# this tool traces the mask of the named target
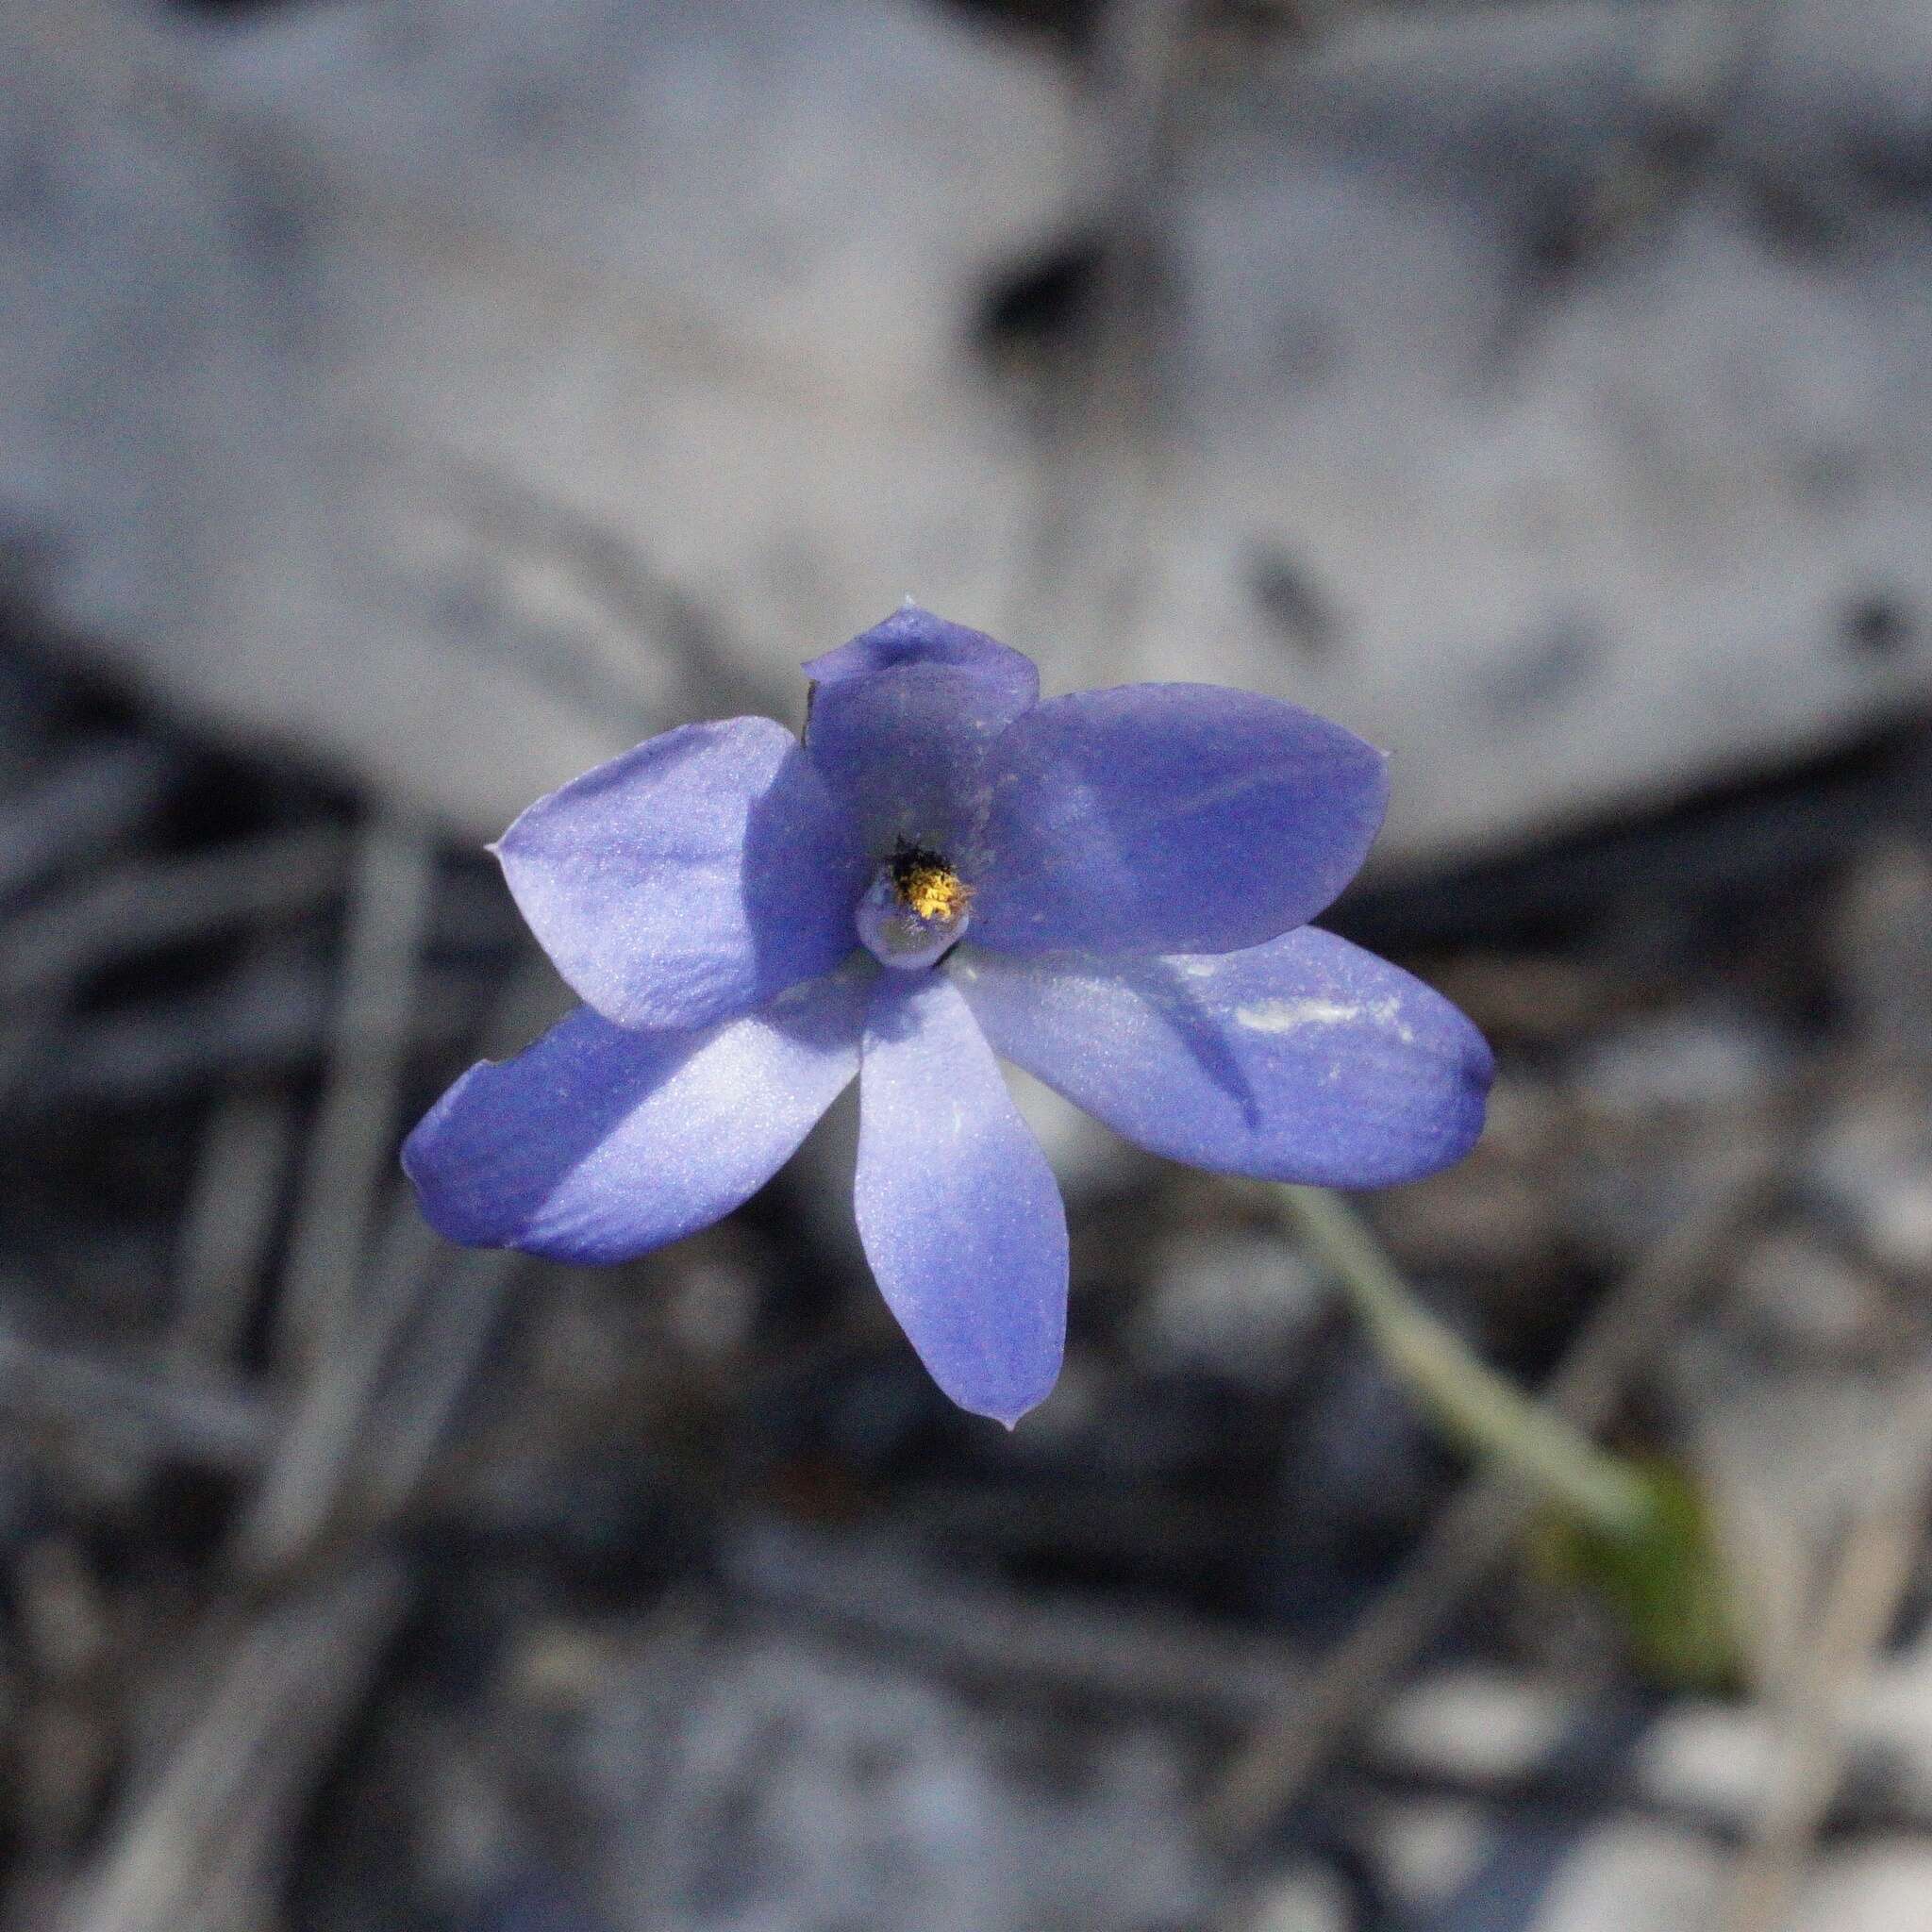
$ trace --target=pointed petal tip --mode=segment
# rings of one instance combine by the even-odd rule
[[[1024,706],[1038,698],[1038,673],[1030,658],[985,633],[943,617],[908,597],[904,604],[842,644],[806,660],[803,668],[814,686],[864,676],[908,665],[933,665],[974,674],[1013,692]]]
[[[1054,1380],[1045,1388],[1016,1404],[1006,1407],[989,1418],[998,1423],[1009,1434],[1015,1431],[1019,1423],[1043,1404],[1057,1385],[1058,1375],[1057,1372]]]
[[[1051,1388],[1016,1399],[1007,1394],[969,1397],[945,1387],[941,1382],[939,1391],[957,1407],[966,1413],[997,1424],[1009,1434],[1015,1430],[1019,1422],[1038,1407],[1051,1392]]]
[[[1010,1390],[973,1393],[958,1391],[941,1382],[938,1384],[942,1394],[961,1410],[997,1424],[1009,1434],[1014,1431],[1019,1422],[1038,1408],[1051,1394],[1058,1383],[1060,1362],[1056,1358],[1052,1374],[1040,1388],[1017,1394]]]
[[[923,1342],[908,1329],[908,1337],[941,1394],[962,1412],[995,1423],[1010,1434],[1021,1421],[1045,1402],[1057,1387],[1063,1363],[1064,1344],[1058,1332],[1046,1350],[1036,1351],[1031,1361],[996,1366],[983,1359],[962,1361]]]
[[[1047,1400],[1058,1387],[1064,1362],[1065,1259],[1058,1270],[1062,1284],[1050,1338],[1042,1337],[1018,1357],[997,1361],[978,1349],[961,1352],[931,1347],[932,1338],[907,1334],[940,1392],[958,1409],[998,1424],[1008,1432]]]

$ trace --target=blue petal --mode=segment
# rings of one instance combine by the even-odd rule
[[[608,1019],[636,1028],[691,1027],[752,1009],[789,985],[828,971],[855,948],[854,909],[871,875],[846,817],[827,795],[795,740],[776,722],[756,717],[684,726],[651,740],[538,801],[521,815],[495,847],[516,904],[572,990]]]
[[[1329,903],[1360,865],[1382,818],[1387,791],[1383,755],[1345,730],[1287,703],[1214,686],[1148,684],[1076,693],[1034,707],[1001,740],[980,891],[974,906],[975,937],[983,945],[1012,952],[1171,953],[1236,951],[1301,924]]]
[[[1063,1346],[1068,1282],[1068,1242],[1063,1207],[1048,1163],[1014,1107],[995,1060],[957,988],[941,974],[884,974],[875,984],[864,1039],[855,1205],[861,1241],[886,1300],[938,1385],[959,1407],[1011,1424],[1046,1395],[1058,1375]]]
[[[986,634],[944,620],[908,601],[901,609],[847,642],[808,661],[804,668],[815,684],[821,685],[909,664],[929,664],[971,673],[1002,685],[1023,708],[1038,700],[1039,672],[1029,658]]]
[[[857,1071],[869,964],[791,989],[759,1012],[696,1032],[630,1032],[581,1008],[511,1061],[479,1063],[457,1081],[408,1139],[402,1158],[427,1221],[447,1239],[470,1245],[506,1246],[579,1262],[611,1262],[649,1251],[714,1222],[747,1198],[776,1171]]]
[[[973,869],[991,796],[986,774],[990,750],[1030,702],[1012,683],[945,664],[906,663],[863,675],[844,677],[816,686],[806,735],[807,749],[828,791],[851,812],[875,862],[903,841],[943,855],[955,867]]]
[[[999,958],[969,945],[947,965],[995,1049],[1138,1144],[1187,1164],[1255,1177],[1363,1189],[1412,1179],[1458,1160],[1480,1134],[1493,1060],[1480,1034],[1451,1003],[1399,969],[1331,935],[1306,927],[1252,949],[1228,954],[1092,961]]]

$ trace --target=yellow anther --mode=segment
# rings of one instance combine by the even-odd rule
[[[947,867],[926,863],[916,863],[906,867],[893,880],[901,901],[924,922],[958,920],[972,896],[972,889]]]

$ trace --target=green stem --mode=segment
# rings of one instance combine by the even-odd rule
[[[1477,1452],[1493,1457],[1531,1483],[1572,1516],[1608,1536],[1631,1539],[1644,1534],[1655,1515],[1654,1495],[1642,1475],[1597,1445],[1476,1357],[1452,1330],[1421,1304],[1358,1214],[1339,1195],[1318,1188],[1286,1186],[1281,1189],[1290,1218],[1304,1240],[1334,1273],[1391,1368],[1412,1387],[1453,1432]]]

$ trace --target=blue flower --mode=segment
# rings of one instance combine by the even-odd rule
[[[855,1074],[861,1084],[855,1209],[865,1254],[890,1307],[938,1384],[959,1406],[1010,1424],[1050,1391],[1061,1360],[1068,1283],[1066,1218],[1051,1172],[1008,1095],[995,1055],[1025,1068],[1133,1142],[1179,1161],[1242,1175],[1359,1189],[1410,1179],[1458,1159],[1478,1135],[1492,1062],[1481,1037],[1455,1008],[1407,974],[1307,924],[1356,873],[1379,824],[1387,796],[1383,756],[1346,731],[1288,704],[1211,685],[1151,683],[1039,700],[1036,668],[1017,651],[910,606],[806,667],[813,681],[804,742],[764,717],[687,725],[647,741],[529,807],[494,848],[523,916],[584,1005],[514,1060],[474,1066],[414,1129],[403,1157],[427,1219],[448,1239],[589,1262],[633,1257],[715,1222],[767,1181]]]

